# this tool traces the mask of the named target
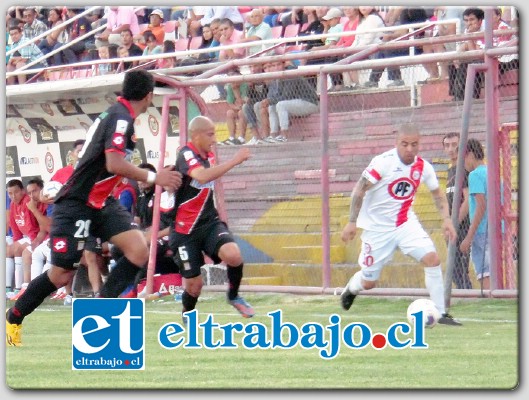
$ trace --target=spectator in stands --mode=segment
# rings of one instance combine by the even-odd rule
[[[358,8],[360,13],[359,17],[359,21],[354,42],[353,41],[352,47],[359,47],[382,43],[380,32],[367,32],[376,29],[385,27],[385,24],[383,19],[374,6],[362,6]],[[350,80],[354,87],[359,84],[357,73],[349,74]],[[375,54],[369,57],[371,58],[375,58]]]
[[[324,26],[324,34],[340,33],[343,31],[343,27],[340,22],[342,15],[342,11],[337,8],[331,8],[322,18],[322,22]],[[336,47],[336,46],[340,39],[340,36],[330,36],[326,38],[322,38],[323,45],[314,47],[310,51],[317,51],[324,50]],[[306,61],[306,65],[325,64],[329,64],[338,61],[341,57],[324,57],[326,58],[310,59]],[[343,90],[343,82],[342,73],[331,74],[331,78],[333,86],[330,90],[335,91]],[[316,85],[316,78],[310,78],[312,84]]]
[[[313,35],[322,34],[325,28],[321,20],[322,17],[325,16],[329,9],[330,8],[325,6],[317,7],[308,6],[303,9],[304,14],[307,16],[308,26],[304,29],[299,32],[298,36],[308,36]],[[305,45],[304,50],[309,50],[314,47],[323,45],[323,42],[319,39],[314,39],[312,40],[302,41]]]
[[[467,72],[469,61],[460,62],[456,60],[449,67],[449,89],[451,93],[453,93],[454,100],[459,101],[464,100]],[[463,13],[463,20],[465,24],[465,34],[478,32],[484,30],[484,12],[481,8],[469,7]],[[473,96],[474,99],[479,98],[484,77],[483,72],[477,73],[474,81]],[[479,49],[479,46],[476,40],[467,40],[458,45],[458,52],[462,52]]]
[[[272,30],[270,26],[263,21],[264,17],[262,10],[258,8],[254,8],[249,15],[249,23],[250,25],[246,33],[245,37],[240,39],[238,43],[243,43],[264,40],[268,40],[273,38]],[[252,55],[262,51],[271,46],[270,44],[268,45],[258,45],[247,48],[247,55]]]
[[[137,45],[133,41],[133,35],[131,29],[123,29],[121,32],[121,46],[127,49],[130,57],[135,57],[143,55],[143,50]],[[124,65],[126,71],[130,68],[139,64],[139,61],[135,61],[131,62],[125,62]]]
[[[25,22],[23,30],[24,36],[26,39],[30,40],[45,33],[48,29],[45,23],[36,18],[38,14],[35,7],[26,7],[22,13],[23,21]],[[39,39],[33,42],[38,47],[43,39]]]
[[[188,37],[200,36],[202,32],[201,33],[202,26],[201,19],[206,16],[210,12],[213,7],[207,6],[197,6],[189,8],[186,20],[187,26],[187,31]]]
[[[48,22],[47,26],[48,30],[52,30],[54,31],[49,32],[46,37],[42,40],[38,46],[44,55],[49,53],[53,50],[58,48],[68,41],[68,38],[66,32],[66,27],[61,28],[53,30],[55,28],[63,23],[62,14],[61,10],[57,7],[56,7],[49,10],[48,15]]]
[[[12,54],[7,63],[6,68],[6,72],[13,72],[29,63],[45,57],[42,52],[34,43],[21,47],[21,48]],[[18,26],[12,26],[9,31],[13,49],[25,44],[29,41],[22,35],[22,29]],[[15,84],[16,80],[20,84],[24,84],[27,80],[33,76],[33,74],[27,75],[23,73],[15,76],[10,76],[6,78],[7,84]],[[46,60],[42,59],[41,61],[33,65],[30,69],[46,68],[48,65]]]
[[[110,44],[121,45],[121,32],[128,29],[131,33],[131,37],[139,33],[139,27],[138,20],[133,7],[131,6],[111,6],[108,11],[106,29],[101,33],[96,35],[96,39],[95,46],[99,47],[104,44]]]
[[[146,46],[144,50],[143,51],[143,56],[147,56],[157,54],[159,54],[163,52],[163,47],[157,44],[157,40],[155,36],[152,32],[148,31],[144,34]]]
[[[176,57],[168,57],[166,58],[161,58],[157,60],[156,68],[158,69],[173,68],[177,65],[177,62]],[[168,54],[176,52],[175,51],[175,42],[172,40],[166,40],[163,45],[163,49],[162,53]]]
[[[185,58],[181,61],[180,66],[186,66],[204,63],[210,62],[215,57],[214,53],[205,52],[203,53],[195,54],[191,56]],[[209,49],[212,44],[214,39],[212,31],[210,25],[207,24],[202,27],[202,39],[200,45],[196,50],[203,49]]]
[[[469,204],[470,226],[466,236],[460,245],[460,250],[465,253],[470,253],[477,279],[480,281],[482,289],[490,289],[490,255],[489,251],[490,239],[488,235],[487,210],[487,167],[484,161],[485,155],[483,147],[479,141],[471,138],[467,142],[465,156],[465,168],[469,173],[468,183],[469,197]]]
[[[149,15],[149,23],[146,28],[142,30],[139,34],[134,36],[134,40],[137,45],[144,49],[146,45],[145,37],[144,36],[147,31],[150,31],[155,36],[157,45],[162,45],[164,41],[165,35],[165,30],[163,24],[164,18],[162,9],[154,9]]]
[[[58,65],[62,64],[63,59],[68,64],[72,64],[78,62],[86,50],[94,47],[94,38],[90,35],[85,38],[74,43],[70,43],[69,46],[54,56],[54,63]],[[91,25],[87,18],[83,16],[74,20],[67,28],[67,34],[70,42],[85,35],[91,31]],[[80,8],[67,8],[67,15],[68,19],[72,19],[83,10]]]
[[[282,13],[280,17],[280,22],[284,29],[287,26],[292,24],[297,25],[301,25],[307,22],[307,17],[303,11],[303,7],[296,6],[291,8],[291,10]]]
[[[100,60],[107,60],[113,58],[111,55],[112,52],[116,52],[117,57],[117,49],[115,45],[103,45],[98,48],[98,56]],[[114,63],[96,63],[96,69],[97,75],[104,75],[114,73],[116,66]]]
[[[423,22],[427,22],[427,16],[424,8],[415,8],[393,7],[397,10],[396,14],[397,20],[393,26],[403,25]],[[391,87],[404,85],[404,81],[401,74],[400,67],[388,67],[388,80],[393,81],[386,86]],[[402,48],[404,49],[386,50],[377,53],[376,58],[389,58],[409,55],[409,48]],[[408,34],[408,29],[404,28],[390,31],[382,34],[382,42],[389,42],[402,36]],[[366,84],[366,87],[378,87],[379,81],[385,68],[380,69],[373,69],[370,75],[369,80]],[[414,54],[417,55],[422,54],[422,47],[415,47]],[[419,39],[424,37],[424,30],[415,36],[414,39]]]
[[[499,58],[499,73],[502,74],[510,70],[518,69],[519,65],[518,56],[516,53],[511,55],[504,55]],[[493,30],[507,30],[512,28],[507,22],[502,19],[502,9],[499,7],[494,7],[493,11]],[[515,39],[516,36],[512,34],[505,34],[507,35],[495,36],[493,38],[493,47],[503,47],[509,44],[511,40]],[[477,39],[477,47],[481,49],[485,49],[485,40]]]
[[[229,19],[226,18],[221,20],[219,29],[221,34],[220,39],[220,46],[227,46],[239,43],[243,36],[243,32],[235,29],[233,22]],[[223,61],[240,58],[244,57],[246,50],[241,47],[240,48],[221,50],[219,53],[219,60]]]
[[[263,82],[249,82],[248,87],[247,98],[242,108],[243,114],[247,122],[247,126],[251,129],[252,137],[247,143],[248,145],[261,144],[269,135],[269,122],[268,107],[262,107],[262,103],[267,97],[267,85]],[[251,64],[250,66],[251,74],[258,74],[263,72],[263,64]],[[262,110],[266,111],[265,118],[262,118]]]
[[[237,6],[212,6],[214,7],[209,7],[205,15],[200,19],[200,23],[202,27],[211,23],[212,20],[219,19],[221,20],[226,18],[232,21],[235,29],[243,32],[244,26],[244,21],[242,16],[239,11]]]
[[[129,179],[124,177],[113,190],[112,195],[114,198],[118,200],[121,205],[127,209],[131,215],[134,215],[136,206],[137,196],[136,188],[129,182]]]
[[[267,100],[269,116],[270,128],[270,137],[277,142],[286,142],[288,138],[288,132],[291,116],[306,116],[319,112],[319,99],[315,89],[305,78],[301,77],[287,79],[277,79],[269,83],[268,88]],[[279,60],[268,67],[271,72],[285,71],[285,63]]]
[[[211,22],[210,26],[213,37],[213,38],[209,47],[213,48],[216,47],[220,46],[220,39],[222,35],[222,33],[220,30],[221,19],[216,19]],[[209,52],[211,61],[218,61],[219,57],[220,51],[212,51],[212,53],[210,53]]]
[[[239,83],[230,83],[225,85],[227,95],[226,100],[228,107],[226,114],[226,119],[229,136],[229,138],[221,144],[230,145],[241,145],[246,142],[245,137],[247,123],[242,110],[243,105],[247,99],[248,85],[247,83],[237,84]],[[239,71],[234,71],[229,73],[229,75],[240,75]]]

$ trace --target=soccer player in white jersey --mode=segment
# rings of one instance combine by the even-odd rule
[[[417,155],[419,149],[420,133],[417,127],[411,124],[403,124],[397,132],[396,147],[373,158],[369,165],[363,172],[352,193],[349,221],[341,233],[342,241],[347,242],[354,238],[358,228],[362,228],[362,246],[358,262],[362,269],[355,273],[346,286],[341,296],[341,303],[344,310],[349,310],[355,298],[361,290],[367,290],[375,287],[384,266],[391,260],[396,248],[424,264],[426,286],[432,299],[443,316],[438,323],[450,325],[462,325],[445,311],[443,279],[439,256],[431,239],[422,227],[412,208],[413,202],[420,183],[424,182],[432,194],[436,206],[443,219],[442,227],[445,234],[453,242],[457,236],[451,220],[447,201],[440,187],[432,165]]]

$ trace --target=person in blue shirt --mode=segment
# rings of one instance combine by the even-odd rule
[[[477,139],[468,139],[467,144],[465,158],[465,168],[469,173],[468,183],[469,197],[469,213],[471,223],[468,232],[466,236],[460,245],[460,250],[465,253],[470,251],[477,279],[480,281],[482,289],[490,289],[490,264],[489,241],[487,233],[487,167],[484,161],[485,156],[483,147]]]

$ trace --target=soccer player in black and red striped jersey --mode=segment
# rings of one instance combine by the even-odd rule
[[[214,181],[250,157],[249,148],[242,148],[229,160],[217,166],[212,148],[216,141],[214,124],[208,117],[199,116],[190,121],[188,129],[190,140],[178,153],[176,164],[176,170],[182,173],[182,184],[175,195],[175,219],[170,233],[169,244],[174,254],[178,255],[183,265],[181,269],[184,285],[184,292],[182,296],[183,312],[194,310],[203,285],[201,268],[205,263],[203,252],[216,263],[224,262],[227,266],[227,274],[229,285],[227,296],[228,303],[237,309],[243,317],[248,318],[254,316],[254,310],[238,293],[241,280],[243,276],[243,259],[239,248],[225,223],[221,221],[214,203]]]
[[[80,260],[88,236],[99,237],[103,241],[109,241],[120,248],[124,254],[110,274],[100,293],[101,297],[116,297],[133,281],[137,271],[147,263],[149,253],[146,240],[142,232],[131,227],[131,214],[112,197],[112,190],[123,177],[151,182],[164,186],[178,188],[182,182],[180,173],[170,169],[163,169],[156,173],[139,168],[128,161],[127,156],[132,154],[135,145],[134,122],[136,116],[146,111],[152,102],[154,86],[153,76],[148,71],[138,70],[125,73],[122,89],[122,95],[115,104],[99,115],[87,133],[86,140],[73,173],[57,195],[55,201],[50,237],[52,267],[46,272],[32,280],[25,292],[6,313],[6,344],[12,346],[21,346],[22,320],[35,310],[52,292],[68,283],[75,273],[74,264]]]

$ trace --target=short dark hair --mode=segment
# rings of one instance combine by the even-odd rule
[[[40,178],[33,178],[28,181],[26,186],[30,185],[31,184],[35,184],[42,189],[44,185],[44,183],[42,179]]]
[[[144,99],[149,93],[153,92],[154,88],[154,79],[151,73],[144,70],[134,70],[126,73],[124,79],[122,87],[122,96],[127,100],[134,100],[138,101]]]
[[[13,179],[7,182],[7,188],[18,186],[20,189],[24,189],[24,187],[22,181],[18,179]]]
[[[484,18],[484,12],[482,9],[478,8],[471,8],[464,9],[463,16],[475,15],[478,20],[483,20]]]
[[[156,173],[157,171],[155,167],[152,164],[148,163],[141,163],[141,164],[137,166],[142,169],[146,169]]]
[[[461,135],[457,132],[453,131],[454,132],[450,132],[444,135],[442,141],[443,145],[446,139],[450,139],[455,137],[459,138],[460,136]]]
[[[484,150],[482,145],[479,141],[479,140],[471,138],[472,139],[468,139],[466,148],[466,152],[468,153],[472,153],[477,160],[483,160],[484,158]]]
[[[85,141],[85,139],[80,139],[76,140],[73,144],[73,148],[74,150],[77,146],[81,145],[84,145]]]

